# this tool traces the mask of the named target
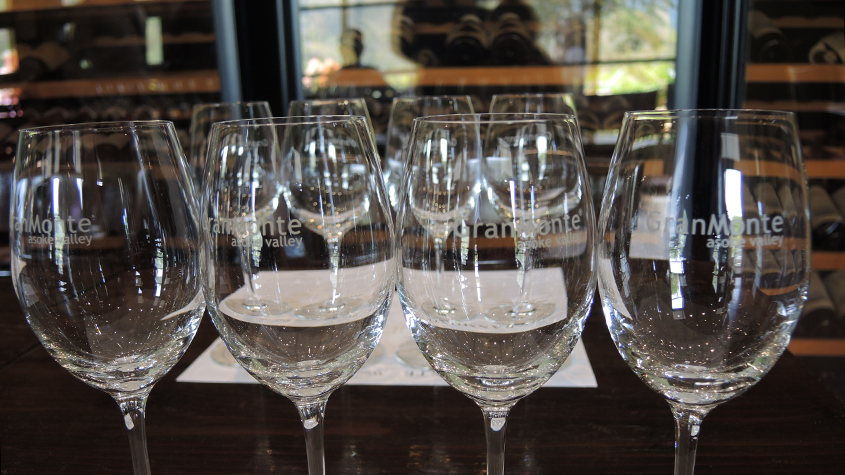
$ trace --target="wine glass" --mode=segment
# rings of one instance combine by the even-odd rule
[[[372,142],[362,117],[338,116],[317,116],[249,120],[214,124],[212,131],[212,147],[204,191],[203,222],[206,228],[210,275],[205,286],[211,317],[227,347],[241,365],[260,382],[292,400],[298,408],[305,431],[310,475],[324,473],[323,440],[323,418],[326,402],[331,392],[344,383],[364,364],[378,342],[384,326],[395,284],[392,222]],[[248,245],[255,270],[255,291],[262,300],[286,302],[293,310],[282,314],[252,314],[231,303],[249,293],[238,263],[244,246]],[[262,202],[262,188],[279,186],[285,190],[273,213],[250,225],[246,240],[234,229],[244,203]],[[253,161],[275,162],[281,171],[274,180],[276,185],[248,183],[233,187],[231,177],[253,177]],[[255,154],[249,157],[220,152],[225,144],[242,140],[255,142]]]
[[[399,292],[408,325],[421,352],[445,381],[475,401],[484,413],[488,452],[488,474],[504,473],[504,431],[509,408],[546,382],[559,368],[577,342],[592,301],[595,284],[594,263],[595,232],[592,200],[581,200],[574,206],[539,205],[532,208],[537,230],[532,240],[525,240],[513,218],[481,209],[481,181],[473,169],[487,170],[481,131],[498,129],[497,139],[515,145],[533,136],[531,144],[509,147],[512,169],[520,171],[510,178],[512,208],[524,208],[524,199],[532,196],[546,203],[555,201],[554,196],[566,196],[569,177],[574,175],[585,196],[590,192],[576,122],[572,115],[466,115],[427,116],[415,120],[403,195],[397,219],[397,241],[400,247]],[[488,318],[491,310],[509,308],[508,320]],[[531,304],[543,310],[542,316],[522,308],[529,295]],[[525,261],[532,261],[530,279],[526,276]],[[536,150],[545,142],[543,151]]]
[[[554,311],[554,305],[547,303],[533,304],[530,295],[532,285],[530,277],[535,253],[530,251],[531,243],[537,242],[549,233],[566,232],[583,223],[583,215],[575,214],[569,219],[570,213],[579,208],[585,187],[581,182],[583,159],[575,146],[560,149],[558,143],[550,143],[549,137],[557,132],[550,127],[559,126],[555,121],[561,116],[554,114],[503,114],[489,114],[492,119],[486,127],[484,142],[482,175],[484,179],[487,200],[503,221],[511,224],[513,234],[519,242],[515,255],[518,271],[517,282],[521,290],[518,301],[488,309],[485,315],[489,319],[506,324],[514,319],[524,322],[544,319]],[[577,121],[574,115],[562,116],[573,120],[577,136]],[[526,117],[538,120],[526,124],[518,121]],[[549,216],[561,216],[562,222],[549,220]]]
[[[227,305],[240,314],[249,314],[256,317],[282,314],[291,310],[291,306],[270,296],[261,296],[257,293],[260,251],[262,244],[258,227],[268,222],[276,212],[283,198],[281,160],[278,138],[273,135],[276,130],[271,127],[238,127],[239,121],[225,121],[230,127],[223,128],[228,132],[214,137],[209,132],[208,161],[203,180],[212,180],[212,184],[221,190],[217,194],[219,213],[225,205],[226,224],[237,243],[236,248],[241,254],[239,260],[246,291],[228,300]],[[211,132],[215,130],[216,122],[211,125]],[[208,228],[208,223],[204,221],[204,226]]]
[[[401,194],[401,185],[410,142],[412,125],[415,118],[424,116],[460,113],[475,113],[469,95],[455,95],[453,96],[422,96],[416,97],[394,98],[390,112],[386,143],[386,152],[383,167],[384,179],[391,205],[397,210]]]
[[[327,300],[298,308],[297,313],[300,317],[322,320],[338,318],[350,308],[355,308],[360,304],[353,295],[340,296],[339,280],[341,247],[344,236],[348,231],[360,224],[360,220],[367,219],[370,206],[376,206],[376,213],[380,212],[377,192],[382,189],[372,186],[372,179],[380,182],[380,172],[374,142],[364,140],[356,133],[363,132],[370,138],[367,122],[359,115],[360,120],[347,123],[341,122],[341,116],[321,116],[331,118],[344,126],[327,130],[324,124],[318,123],[316,128],[297,126],[293,129],[298,135],[292,133],[288,136],[291,153],[307,153],[308,160],[286,160],[284,169],[285,181],[283,188],[285,201],[292,215],[297,217],[306,228],[324,238],[328,259],[331,297]],[[376,161],[371,168],[368,162],[370,151]],[[375,178],[369,175],[374,169],[379,173]]]
[[[12,203],[12,271],[15,289],[30,326],[51,356],[73,375],[116,399],[128,430],[135,474],[149,474],[144,425],[145,404],[153,385],[176,364],[195,335],[205,307],[202,291],[202,248],[191,179],[172,123],[161,121],[91,123],[25,129],[20,132]],[[123,148],[111,147],[115,137],[125,137]]]
[[[700,425],[706,414],[719,404],[744,392],[766,374],[787,346],[806,297],[810,268],[810,235],[805,173],[793,113],[743,110],[681,110],[626,113],[604,192],[599,231],[599,287],[609,330],[623,359],[650,388],[667,398],[676,421],[675,474],[692,474]]]
[[[365,117],[367,124],[371,127],[371,121],[366,103],[363,98],[329,98],[325,99],[292,100],[289,104],[288,111],[288,116],[306,116],[329,115],[355,115]]]
[[[288,109],[288,115],[293,117],[304,116],[331,115],[344,115],[361,116],[365,118],[371,141],[375,144],[375,135],[372,123],[366,102],[363,98],[327,98],[323,99],[318,99],[296,100],[290,101]]]
[[[189,131],[190,139],[190,151],[188,161],[194,175],[195,187],[198,193],[201,188],[201,180],[205,164],[209,141],[209,134],[212,124],[216,122],[232,120],[258,118],[266,118],[272,116],[268,102],[264,101],[253,101],[249,102],[207,103],[197,104],[193,106]]]
[[[490,113],[552,113],[575,114],[575,104],[572,94],[568,93],[523,93],[519,94],[497,94],[493,95],[490,105]]]
[[[385,183],[390,203],[394,210],[398,209],[400,198],[402,194],[402,179],[407,159],[413,121],[417,117],[455,113],[474,113],[471,98],[467,95],[456,95],[452,96],[425,96],[401,98],[394,98],[390,113],[386,144],[386,151],[382,169]],[[430,368],[427,361],[413,342],[406,342],[397,346],[394,356],[399,362],[413,369],[423,369]]]

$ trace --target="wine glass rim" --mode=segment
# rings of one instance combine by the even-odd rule
[[[575,121],[577,117],[573,114],[557,113],[543,113],[508,112],[504,113],[474,113],[448,114],[424,116],[413,119],[415,122],[424,123],[454,123],[467,122],[488,124],[493,123],[530,123],[547,121],[552,120]]]
[[[226,106],[261,106],[266,105],[269,107],[268,101],[238,101],[224,102],[212,102],[193,104],[193,110],[205,108],[217,107]]]
[[[346,98],[317,98],[313,99],[291,100],[289,104],[329,104],[341,102],[359,101],[366,102],[363,97],[350,97]]]
[[[324,124],[334,122],[360,122],[366,125],[366,118],[362,115],[308,115],[306,116],[291,116],[243,119],[239,119],[216,122],[212,124],[212,128],[234,128],[250,126],[254,127],[261,126],[280,126],[295,125]]]
[[[677,117],[692,117],[713,118],[722,117],[726,118],[744,116],[742,117],[755,116],[762,118],[779,118],[792,120],[794,117],[794,113],[789,111],[758,109],[715,109],[681,109],[659,110],[649,110],[629,111],[625,112],[625,118],[629,120],[644,119],[655,119]]]
[[[493,97],[540,97],[567,96],[574,97],[573,93],[565,92],[527,92],[525,93],[506,93],[494,94]]]
[[[428,95],[414,96],[394,97],[393,102],[401,101],[412,101],[430,99],[466,99],[471,100],[470,96],[465,94],[443,94],[441,95]]]
[[[33,133],[53,133],[57,132],[61,133],[68,132],[89,131],[93,132],[125,130],[130,129],[144,129],[166,127],[174,127],[172,121],[166,120],[134,120],[130,121],[106,121],[88,122],[69,124],[63,124],[29,127],[20,129],[20,132]]]

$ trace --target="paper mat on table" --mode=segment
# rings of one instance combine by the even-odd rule
[[[447,386],[446,382],[430,367],[423,369],[412,369],[400,363],[394,356],[396,349],[404,343],[415,344],[406,324],[398,298],[394,296],[384,332],[376,349],[368,361],[347,384],[356,385],[434,386]],[[240,366],[225,366],[213,360],[212,351],[223,343],[218,339],[208,348],[181,374],[177,378],[177,382],[212,383],[259,383]],[[580,339],[572,352],[558,372],[546,383],[544,387],[579,387],[596,388],[597,383],[583,344]]]

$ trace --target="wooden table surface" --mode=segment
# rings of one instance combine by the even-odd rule
[[[595,389],[542,388],[513,407],[507,429],[506,472],[514,474],[671,474],[673,467],[673,422],[668,405],[640,381],[622,361],[609,338],[599,306],[594,307],[583,337],[599,386]],[[117,406],[107,395],[80,382],[53,361],[28,329],[8,278],[0,278],[0,457],[2,474],[85,474],[132,473],[128,441]],[[292,403],[260,385],[176,383],[175,378],[217,337],[213,325],[206,318],[183,360],[153,389],[147,408],[147,432],[151,469],[155,474],[306,474],[305,449],[301,425]],[[452,388],[351,386],[338,389],[328,401],[325,434],[327,474],[484,474],[485,450],[481,412],[475,404]],[[793,355],[785,354],[766,378],[744,395],[717,408],[703,421],[696,474],[845,474],[845,405],[820,383]]]

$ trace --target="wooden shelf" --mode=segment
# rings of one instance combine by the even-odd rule
[[[845,356],[845,339],[823,339],[798,338],[792,339],[788,347],[789,351],[795,355],[804,356]]]
[[[797,170],[779,163],[775,162],[744,160],[734,162],[734,168],[741,171],[745,174],[757,176],[764,176],[788,178],[799,181],[800,177]],[[845,178],[845,160],[811,160],[805,160],[806,172],[808,178],[834,178],[838,177]]]
[[[422,68],[415,72],[417,86],[510,86],[522,84],[529,85],[535,84],[550,85],[567,85],[582,84],[590,71],[597,71],[597,66],[552,66],[514,67]]]
[[[811,18],[795,16],[785,16],[771,19],[772,23],[779,28],[825,29],[841,29],[845,28],[845,18],[833,17],[817,17]]]
[[[845,82],[845,65],[837,64],[830,65],[824,64],[748,64],[746,68],[746,82],[751,83],[813,83],[836,82]]]
[[[845,252],[818,251],[814,250],[812,253],[812,269],[818,271],[845,269]]]
[[[56,81],[50,81],[30,83],[19,83],[0,85],[0,89],[19,89],[20,99],[48,99],[68,97],[86,97],[128,95],[144,95],[190,93],[211,93],[220,91],[220,83],[217,71],[205,71],[116,78]]]
[[[740,160],[733,162],[733,168],[748,176],[762,176],[784,178],[800,181],[801,177],[798,170],[778,162],[771,161]],[[809,160],[805,160],[807,178],[845,178],[845,160]],[[664,161],[655,159],[643,161],[645,174],[654,175],[663,175]]]
[[[210,0],[63,0],[7,0],[4,2],[0,2],[0,12],[18,12],[60,9],[83,7],[112,6],[157,3],[176,3],[199,2],[207,2]]]
[[[107,48],[108,47],[141,47],[146,46],[146,38],[138,36],[129,36],[121,38],[106,37],[95,38],[90,44],[90,46]],[[166,34],[162,35],[162,44],[166,45],[179,44],[192,44],[215,43],[215,34],[190,33],[188,34],[176,35]]]
[[[408,82],[421,87],[431,86],[440,87],[446,86],[465,87],[529,86],[533,85],[562,86],[582,85],[586,83],[595,83],[595,79],[603,71],[614,70],[627,65],[664,63],[671,61],[664,59],[653,59],[655,60],[613,63],[594,65],[568,65],[509,67],[442,67],[411,69],[400,71],[387,71],[380,73],[388,83],[400,82],[404,83]],[[379,87],[383,81],[376,83],[369,79],[372,75],[361,72],[357,78],[352,73],[345,78],[344,85],[360,87]],[[311,76],[316,81],[322,81],[322,76]]]
[[[845,160],[814,160],[810,159],[805,161],[807,174],[808,178],[836,178],[845,179]]]
[[[745,101],[743,107],[747,109],[779,110],[797,112],[828,112],[845,114],[845,102],[821,101],[812,101],[804,102],[785,100],[778,100],[776,101]]]

